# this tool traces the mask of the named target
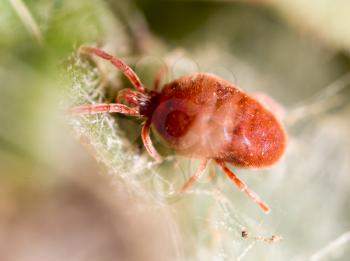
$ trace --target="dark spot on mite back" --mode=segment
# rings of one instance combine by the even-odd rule
[[[190,126],[192,121],[192,117],[189,116],[189,115],[182,111],[174,110],[169,113],[166,118],[165,122],[167,134],[173,137],[177,138],[185,135],[187,132]]]

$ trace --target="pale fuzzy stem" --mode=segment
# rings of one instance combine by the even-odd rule
[[[307,260],[311,261],[328,260],[326,259],[327,255],[331,255],[333,251],[337,251],[336,250],[350,241],[350,231],[348,231],[343,234],[339,236],[339,237],[332,241],[323,248],[316,253],[315,253]]]
[[[181,193],[185,192],[185,191],[193,185],[193,183],[197,181],[203,173],[204,173],[209,161],[208,159],[203,159],[205,160],[202,160],[194,175],[190,177],[188,181],[184,184],[180,190]]]
[[[248,188],[248,186],[241,180],[228,168],[224,162],[220,160],[216,160],[217,163],[222,169],[225,173],[237,186],[240,190],[244,192],[261,208],[266,214],[270,212],[270,209],[268,205],[263,201],[262,201],[258,195]]]
[[[71,115],[85,115],[103,113],[119,113],[124,114],[130,116],[140,116],[138,109],[132,108],[127,107],[126,105],[115,103],[111,103],[109,104],[99,104],[87,105],[72,107],[74,108],[69,109],[67,113]]]
[[[101,58],[109,61],[116,67],[124,73],[124,74],[130,81],[137,90],[143,93],[145,92],[143,85],[138,77],[134,71],[125,63],[120,59],[109,54],[97,48],[83,46],[78,50],[84,53],[92,54],[96,55]]]
[[[39,44],[43,44],[43,38],[38,25],[29,10],[25,4],[22,0],[10,0],[10,2],[25,26],[32,35],[38,42]]]
[[[142,128],[141,135],[143,143],[146,149],[150,156],[156,160],[158,162],[159,162],[163,159],[161,157],[156,150],[153,145],[150,136],[150,131],[151,121],[152,120],[148,119]]]

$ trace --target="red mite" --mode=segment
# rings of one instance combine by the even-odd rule
[[[244,192],[266,213],[270,211],[269,207],[242,181],[227,167],[225,163],[230,163],[235,166],[249,168],[261,168],[270,166],[279,160],[285,150],[287,137],[284,129],[274,115],[259,102],[232,84],[211,74],[197,73],[185,76],[164,85],[161,91],[158,91],[160,79],[164,71],[158,74],[155,80],[154,90],[146,90],[136,74],[131,68],[118,58],[112,56],[99,49],[91,47],[80,47],[81,52],[96,55],[110,62],[125,74],[137,91],[125,89],[118,93],[117,103],[87,105],[71,108],[69,113],[75,115],[94,114],[98,113],[115,112],[127,115],[145,118],[145,123],[142,129],[142,136],[143,144],[150,155],[159,162],[161,158],[153,146],[150,137],[150,129],[151,125],[163,140],[167,144],[179,154],[190,157],[202,159],[199,167],[196,172],[182,187],[180,191],[184,191],[189,187],[200,177],[211,159],[217,163],[231,180]],[[122,101],[126,102],[129,106],[123,105]]]

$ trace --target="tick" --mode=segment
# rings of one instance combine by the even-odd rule
[[[161,157],[152,144],[150,137],[150,128],[157,132],[163,141],[178,154],[189,157],[201,159],[201,163],[193,176],[182,186],[181,191],[188,189],[204,172],[210,160],[214,161],[233,182],[244,192],[267,214],[270,210],[269,206],[227,167],[227,163],[243,168],[262,168],[270,166],[277,162],[285,151],[287,137],[284,129],[274,114],[258,101],[231,83],[214,75],[205,73],[196,73],[184,76],[168,83],[159,91],[159,85],[164,69],[156,77],[153,90],[146,90],[136,73],[126,64],[122,60],[94,47],[81,47],[80,51],[87,54],[94,55],[109,61],[128,78],[136,90],[126,89],[119,92],[116,103],[94,104],[74,107],[69,110],[70,115],[80,115],[102,113],[119,113],[145,119],[141,133],[142,141],[149,155],[157,161],[161,161]]]

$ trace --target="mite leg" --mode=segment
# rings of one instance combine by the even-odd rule
[[[124,114],[130,116],[140,116],[139,112],[137,108],[130,108],[125,105],[116,103],[112,103],[108,104],[99,104],[85,105],[74,107],[70,109],[69,109],[67,113],[71,115],[86,115],[102,113],[112,113],[114,112]]]
[[[137,94],[136,92],[129,89],[123,89],[125,90],[121,90],[118,94],[117,99],[116,98],[117,103],[122,103],[120,102],[125,101],[129,104],[134,106],[138,106],[139,104],[138,100],[137,99]]]
[[[209,168],[209,172],[208,181],[211,181],[215,179],[216,177],[216,173],[213,165],[210,165]]]
[[[126,64],[121,60],[120,59],[109,54],[97,48],[91,47],[82,46],[79,50],[84,53],[93,54],[98,56],[101,58],[109,61],[120,70],[124,73],[124,74],[130,81],[137,90],[143,93],[145,92],[143,85],[138,77],[134,71]]]
[[[153,85],[154,86],[153,90],[157,92],[158,92],[160,87],[160,83],[161,79],[165,76],[168,71],[169,70],[167,65],[165,63],[158,71],[155,77]]]
[[[197,181],[199,178],[204,172],[207,166],[209,161],[208,159],[203,159],[196,171],[194,175],[190,177],[188,181],[181,187],[180,191],[181,193],[184,192],[193,185],[193,183]]]
[[[249,189],[247,185],[241,180],[228,168],[224,162],[225,161],[217,160],[216,161],[217,163],[222,169],[229,178],[237,185],[240,190],[244,192],[261,208],[266,214],[270,212],[270,208],[269,207],[265,202],[260,199],[258,195],[253,192],[253,191]]]
[[[143,143],[147,151],[152,158],[159,162],[162,160],[160,155],[158,153],[154,147],[150,138],[150,131],[151,121],[152,120],[148,119],[142,128],[141,135]]]

